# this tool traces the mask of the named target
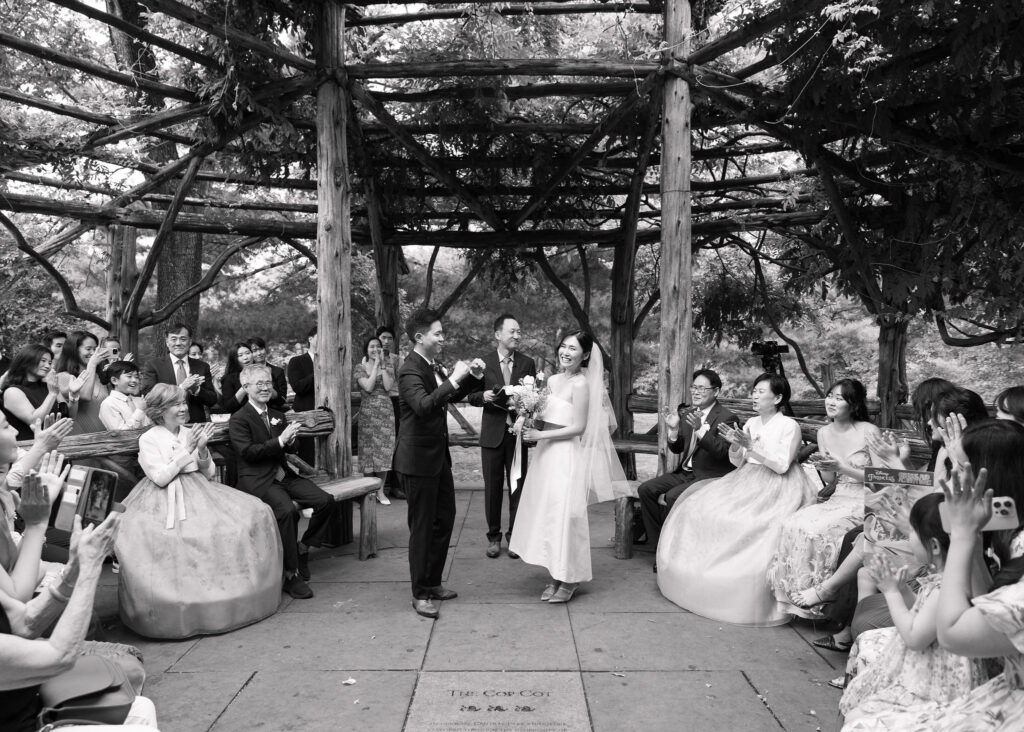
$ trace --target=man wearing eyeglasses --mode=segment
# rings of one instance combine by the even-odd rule
[[[662,526],[676,500],[696,481],[720,477],[735,469],[728,456],[730,444],[717,432],[720,423],[739,427],[739,418],[719,403],[718,398],[722,385],[719,375],[711,369],[701,369],[694,373],[691,389],[691,406],[679,405],[676,413],[664,415],[668,446],[672,452],[683,455],[683,459],[675,470],[644,482],[637,489],[649,547],[656,548]]]

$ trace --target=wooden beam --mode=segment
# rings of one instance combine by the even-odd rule
[[[413,138],[391,114],[359,83],[353,82],[349,86],[352,97],[378,120],[409,152],[418,161],[441,183],[457,196],[472,210],[494,229],[499,230],[506,228],[505,223],[499,218],[490,205],[482,201],[445,166],[437,161],[423,145]]]
[[[621,62],[586,59],[489,59],[426,63],[382,63],[348,64],[343,71],[348,77],[358,79],[398,79],[448,77],[528,76],[576,76],[644,78],[658,69],[658,64],[649,62]]]
[[[493,10],[495,14],[503,16],[515,16],[530,15],[537,16],[603,13],[659,13],[648,1],[643,3],[621,0],[613,3],[542,3],[518,6],[510,4]],[[467,9],[453,9],[449,10],[425,10],[415,13],[394,13],[363,16],[350,22],[351,26],[399,25],[414,22],[464,18],[467,14]]]
[[[211,57],[193,50],[143,29],[116,16],[93,7],[77,0],[48,0],[54,4],[67,8],[85,16],[99,21],[147,44],[158,47],[208,68],[216,70],[223,70],[223,65]]]
[[[786,3],[774,10],[754,18],[737,29],[703,45],[696,51],[685,56],[676,54],[675,58],[687,64],[702,64],[710,62],[735,49],[740,47],[789,20],[798,17],[801,12],[808,17],[831,0],[805,0],[804,2]],[[666,0],[666,7],[670,1]]]
[[[153,94],[189,102],[198,101],[198,96],[190,91],[148,79],[119,72],[97,63],[81,59],[66,53],[39,45],[0,31],[0,45],[17,50],[21,52],[65,67],[74,69],[128,88],[141,88]]]
[[[633,82],[615,82],[554,83],[544,84],[526,84],[510,86],[470,86],[462,85],[442,87],[421,91],[403,92],[390,92],[378,91],[373,94],[378,100],[384,102],[417,103],[451,99],[468,100],[500,99],[517,100],[557,96],[572,97],[592,97],[623,96],[635,90],[636,86]]]
[[[617,128],[636,107],[638,103],[659,81],[660,75],[655,72],[651,74],[601,121],[597,127],[566,161],[552,175],[530,198],[516,217],[510,223],[509,228],[514,230],[519,228],[577,167],[580,162],[609,134]]]
[[[250,34],[229,26],[222,20],[173,0],[138,0],[144,5],[202,30],[231,44],[254,51],[266,57],[306,71],[315,70],[316,66],[312,61],[297,55],[285,49],[264,41]]]

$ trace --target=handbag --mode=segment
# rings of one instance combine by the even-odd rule
[[[99,655],[82,655],[77,658],[72,668],[44,682],[39,690],[43,708],[38,717],[39,727],[57,723],[97,724],[120,725],[125,721],[136,696],[135,692],[123,668],[107,658]]]

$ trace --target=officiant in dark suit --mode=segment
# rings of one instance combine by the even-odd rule
[[[497,348],[484,356],[483,389],[468,396],[469,403],[483,408],[480,435],[481,461],[484,484],[488,547],[485,555],[493,559],[500,555],[502,535],[501,527],[502,511],[506,480],[509,486],[509,511],[508,530],[505,534],[506,541],[511,537],[527,463],[526,447],[521,447],[520,474],[514,485],[510,476],[517,439],[508,429],[516,415],[510,414],[508,393],[500,390],[505,386],[517,384],[524,376],[536,376],[536,367],[533,360],[518,351],[521,335],[520,325],[513,315],[505,313],[494,320],[494,332]],[[515,559],[519,556],[510,551],[509,556]]]
[[[176,385],[185,390],[190,423],[208,422],[207,410],[218,403],[217,393],[214,388],[210,368],[206,362],[188,356],[188,351],[192,341],[192,331],[186,324],[174,323],[166,333],[167,353],[146,363],[141,369],[142,395],[147,394],[156,383]]]
[[[656,547],[662,527],[672,506],[682,493],[698,480],[721,477],[735,468],[728,456],[730,444],[718,432],[718,425],[726,423],[739,428],[739,418],[717,401],[723,383],[718,374],[710,369],[701,369],[694,373],[691,389],[692,406],[686,409],[682,404],[676,414],[665,415],[664,419],[668,434],[668,447],[673,452],[684,456],[675,471],[650,479],[639,486],[638,495],[649,546]]]
[[[471,364],[459,360],[449,373],[438,361],[444,345],[444,331],[439,315],[434,311],[421,309],[413,313],[407,322],[407,334],[415,346],[399,370],[400,429],[397,439],[394,467],[401,486],[407,497],[409,530],[409,559],[414,611],[423,616],[437,618],[438,610],[432,601],[454,599],[458,594],[442,586],[442,576],[456,515],[455,497],[447,428],[447,405],[480,388],[484,364],[477,358]]]
[[[309,547],[322,546],[334,509],[333,498],[311,481],[296,474],[287,463],[286,454],[297,450],[296,436],[301,426],[298,422],[288,423],[283,413],[268,407],[273,385],[271,370],[266,366],[249,365],[242,370],[240,380],[248,395],[247,403],[232,414],[229,423],[229,436],[237,457],[237,488],[254,496],[270,506],[277,521],[284,551],[283,568],[285,576],[283,590],[294,598],[307,599],[314,595],[306,582],[310,577],[308,559]],[[300,542],[297,538],[298,513],[295,503],[301,508],[313,508],[308,528]]]

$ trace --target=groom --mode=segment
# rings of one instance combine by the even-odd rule
[[[506,478],[509,484],[509,516],[506,540],[511,538],[527,463],[525,446],[521,448],[521,473],[514,485],[510,476],[517,438],[509,432],[510,417],[507,393],[500,392],[501,386],[517,384],[525,376],[536,376],[535,361],[517,351],[521,336],[520,324],[512,314],[504,313],[494,321],[494,334],[498,349],[483,356],[484,372],[482,389],[468,396],[469,403],[483,408],[480,434],[481,460],[484,483],[485,512],[488,524],[486,557],[493,558],[500,556],[502,538],[501,523],[502,508]],[[514,559],[519,557],[510,550],[508,555]]]
[[[415,346],[399,370],[399,398],[400,422],[394,464],[399,483],[407,498],[409,530],[409,559],[414,611],[423,616],[437,619],[439,612],[433,601],[454,599],[458,594],[441,586],[441,581],[455,519],[456,507],[447,428],[447,405],[480,388],[484,364],[477,358],[471,363],[457,362],[450,373],[438,362],[444,343],[444,331],[439,315],[432,310],[420,309],[408,319],[406,333]]]

